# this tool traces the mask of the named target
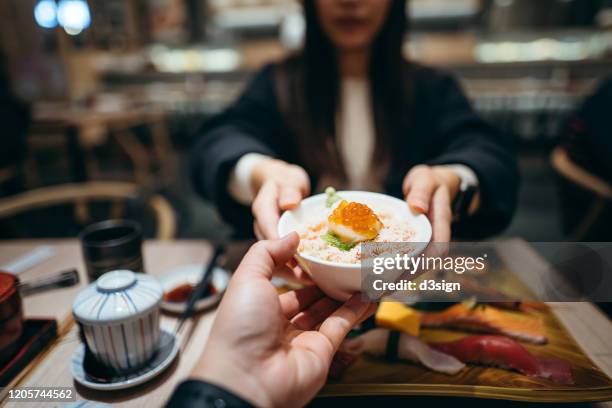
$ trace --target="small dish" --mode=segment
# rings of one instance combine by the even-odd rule
[[[126,375],[119,375],[114,377],[107,382],[100,382],[90,377],[84,369],[85,349],[85,345],[81,343],[73,354],[71,361],[71,369],[72,375],[76,382],[88,388],[107,391],[124,389],[136,386],[151,380],[159,375],[168,368],[178,355],[179,347],[175,335],[168,331],[162,329],[159,342],[160,346],[152,360],[136,372]]]
[[[170,270],[163,274],[159,278],[164,294],[169,292],[184,284],[196,285],[200,280],[203,273],[203,269],[202,264],[188,264]],[[230,272],[217,266],[213,271],[211,283],[217,292],[196,302],[194,309],[197,312],[210,308],[218,304],[229,282],[231,276]],[[182,313],[185,309],[187,302],[169,302],[162,298],[161,309],[171,313]]]

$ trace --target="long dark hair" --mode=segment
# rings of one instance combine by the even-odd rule
[[[324,171],[346,178],[342,161],[335,138],[335,118],[339,105],[339,73],[334,46],[324,31],[320,23],[314,0],[304,0],[303,4],[306,22],[306,32],[304,45],[301,52],[287,59],[280,67],[278,79],[281,109],[284,113],[287,123],[298,136],[302,158],[308,171],[318,176]],[[407,25],[405,9],[407,0],[392,0],[386,21],[374,40],[370,49],[369,80],[371,92],[376,140],[374,156],[374,162],[383,164],[393,146],[393,135],[398,134],[403,118],[402,110],[408,97],[405,70],[407,65],[402,55],[402,48]]]

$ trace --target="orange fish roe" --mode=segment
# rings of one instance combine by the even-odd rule
[[[309,226],[308,228],[310,231],[317,232],[321,230],[325,227],[326,224],[323,222],[313,226]]]
[[[372,239],[376,237],[383,226],[382,223],[375,213],[365,204],[354,202],[349,202],[342,200],[329,217],[328,221],[337,225],[342,225],[347,227],[359,234],[364,235],[368,239]]]

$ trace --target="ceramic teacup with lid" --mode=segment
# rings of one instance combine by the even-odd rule
[[[163,292],[161,284],[152,276],[127,270],[117,270],[106,273],[81,291],[73,303],[73,315],[80,326],[87,346],[99,363],[119,373],[132,371],[144,366],[157,350],[160,336],[159,313]]]

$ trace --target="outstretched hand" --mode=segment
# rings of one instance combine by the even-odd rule
[[[277,225],[282,212],[296,208],[304,197],[310,193],[310,181],[306,172],[303,168],[276,159],[269,159],[263,161],[253,169],[251,182],[256,195],[255,199],[252,205],[252,212],[255,219],[254,224],[255,235],[259,239],[278,239]]]
[[[452,210],[451,206],[453,200],[459,191],[460,179],[456,173],[444,166],[437,166],[417,165],[412,168],[404,178],[403,187],[404,196],[409,206],[415,211],[427,215],[432,225],[432,242],[449,242],[451,237]]]
[[[354,325],[375,312],[375,304],[362,302],[359,295],[355,295],[344,304],[327,297],[314,286],[278,295],[270,280],[273,275],[283,269],[295,253],[300,238],[293,232],[280,240],[260,241],[250,249],[236,271],[220,306],[203,355],[193,372],[193,376],[219,385],[250,401],[258,406],[302,406],[312,399],[325,382],[333,356],[343,340]]]

